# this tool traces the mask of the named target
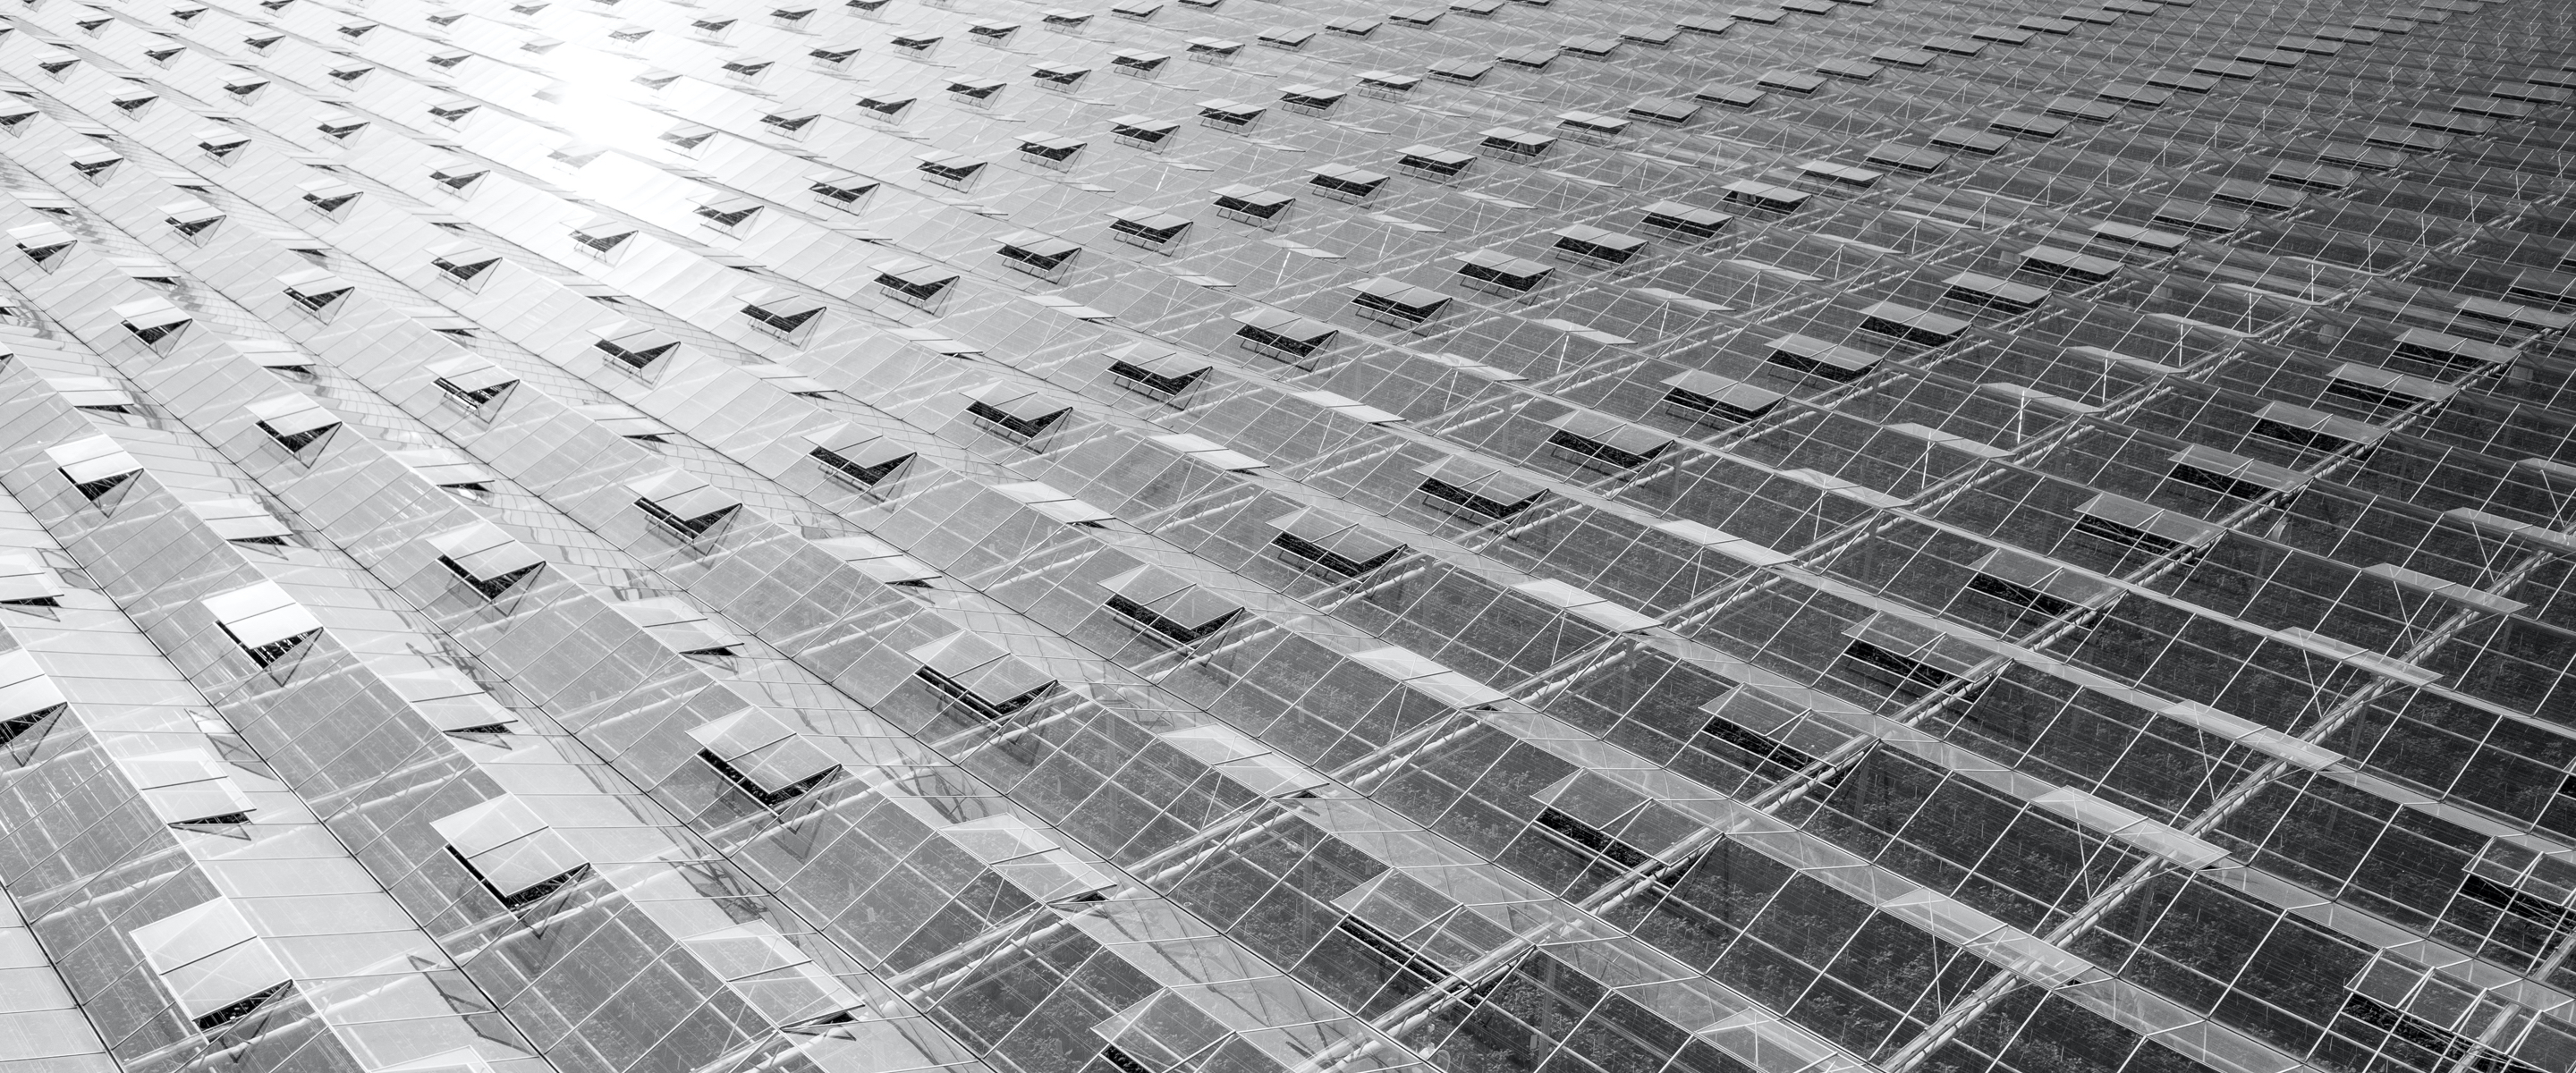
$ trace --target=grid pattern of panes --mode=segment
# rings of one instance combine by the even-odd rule
[[[521,1073],[1365,1073],[2560,1073],[2576,1062],[2576,161],[2576,8],[2543,0],[1780,0],[1733,7],[1677,0],[1035,0],[20,0],[0,21],[0,584],[0,1073],[224,1070]]]

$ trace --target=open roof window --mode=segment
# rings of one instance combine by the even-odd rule
[[[1112,139],[1118,145],[1150,152],[1161,152],[1176,143],[1180,124],[1176,121],[1140,114],[1129,114],[1109,120]]]
[[[227,216],[223,211],[200,199],[190,198],[160,206],[165,222],[181,237],[192,244],[201,246],[210,240]]]
[[[272,339],[235,339],[223,341],[225,345],[243,359],[261,368],[288,375],[309,377],[315,363],[312,357],[284,341]]]
[[[915,159],[916,170],[926,179],[935,184],[962,191],[968,189],[983,172],[986,162],[967,157],[963,154],[943,150],[920,154]]]
[[[237,154],[251,143],[250,135],[230,127],[217,126],[201,129],[195,133],[197,147],[215,162],[229,163]]]
[[[1928,621],[1890,613],[1879,613],[1844,629],[1846,658],[1898,677],[1901,688],[1941,689],[1964,679],[1989,657],[1988,651],[1968,639],[1935,627]]]
[[[533,807],[515,795],[506,795],[432,821],[452,857],[508,910],[522,909],[583,878],[591,867],[571,840],[555,830]]]
[[[127,934],[179,1009],[199,1032],[213,1032],[257,1013],[262,1007],[279,1002],[295,990],[287,965],[232,898],[220,897],[132,930]]]
[[[10,229],[8,233],[15,246],[31,263],[49,272],[61,264],[64,256],[72,250],[79,240],[73,234],[56,224],[42,222]]]
[[[202,602],[224,632],[258,667],[269,668],[291,661],[310,642],[321,635],[322,623],[274,582],[263,582],[210,597]]]
[[[1257,129],[1268,107],[1220,98],[1201,101],[1195,105],[1200,125],[1214,129],[1240,133]]]
[[[684,471],[672,470],[627,483],[626,488],[636,496],[635,503],[655,525],[682,542],[692,542],[716,533],[741,510],[740,500],[711,486],[704,481]]]
[[[862,118],[881,126],[897,124],[907,118],[917,101],[916,97],[880,92],[862,92],[855,97],[854,102],[863,112]]]
[[[73,171],[94,184],[103,184],[110,178],[124,159],[121,154],[103,148],[91,147],[67,149],[64,152]]]
[[[27,123],[42,113],[33,105],[17,97],[0,96],[0,133],[15,137],[26,133]]]
[[[1031,73],[1042,88],[1063,92],[1070,92],[1081,87],[1093,70],[1091,67],[1059,63],[1043,63],[1033,66]]]
[[[429,250],[432,266],[438,270],[440,277],[466,289],[479,291],[483,284],[495,275],[503,260],[499,254],[471,243],[457,242],[434,246]]]
[[[28,650],[20,649],[0,654],[0,748],[12,745],[38,731],[46,721],[66,710],[66,698]],[[19,568],[14,560],[0,560],[0,590],[26,594],[33,590],[13,582],[27,575],[6,572]],[[0,601],[21,606],[31,597],[22,596],[20,600]]]
[[[771,711],[753,707],[692,728],[686,732],[700,747],[699,757],[736,786],[766,806],[774,808],[807,793],[842,773],[843,763]]]
[[[624,250],[640,230],[634,225],[613,217],[603,215],[595,217],[572,229],[570,236],[582,253],[601,259],[611,259]]]
[[[1645,239],[1586,225],[1569,225],[1552,232],[1551,256],[1566,263],[1593,268],[1613,268],[1629,264],[1637,258],[1647,244]]]
[[[516,540],[493,523],[479,521],[463,527],[430,535],[426,540],[444,569],[488,600],[496,600],[536,574],[545,562],[534,549]]]
[[[815,128],[820,113],[805,109],[780,108],[764,112],[760,119],[760,131],[791,140],[800,141]]]
[[[1312,368],[1312,363],[1338,336],[1339,330],[1329,325],[1272,308],[1258,308],[1230,315],[1237,327],[1234,334],[1239,344],[1250,352],[1304,368]]]
[[[2205,548],[2217,542],[2224,532],[2222,527],[2126,497],[2101,493],[2077,508],[2078,522],[2074,530],[2122,546],[2163,554]]]
[[[1213,363],[1207,359],[1152,342],[1137,342],[1113,351],[1109,357],[1108,372],[1120,386],[1160,398],[1173,398],[1187,391],[1213,368]]]
[[[875,273],[873,283],[879,294],[926,311],[938,312],[956,289],[960,273],[919,259],[903,258],[870,266]]]
[[[852,208],[870,193],[878,189],[878,183],[854,172],[838,169],[829,169],[807,175],[808,188],[821,202],[835,207]]]
[[[1555,271],[1552,267],[1491,249],[1480,249],[1458,256],[1456,271],[1462,285],[1472,290],[1508,298],[1518,298],[1530,295],[1544,285]]]
[[[433,102],[426,108],[433,119],[449,126],[456,126],[480,108],[482,104],[470,98],[452,97]]]
[[[353,144],[369,123],[367,119],[346,111],[334,110],[317,115],[314,121],[316,130],[325,137],[341,144]]]
[[[124,758],[118,763],[135,784],[156,817],[169,826],[188,829],[227,828],[248,823],[256,805],[230,776],[231,768],[200,747],[169,752]]]
[[[883,484],[907,463],[917,456],[917,452],[899,441],[858,425],[840,424],[808,434],[805,438],[813,445],[809,453],[835,478],[865,490],[872,490]]]
[[[1108,595],[1103,605],[1131,621],[1156,638],[1182,645],[1194,644],[1224,628],[1246,609],[1240,602],[1190,582],[1171,572],[1151,565],[1140,566],[1099,582]]]
[[[1280,89],[1280,105],[1283,109],[1296,114],[1320,118],[1328,116],[1347,98],[1347,93],[1300,82]]]
[[[680,348],[680,341],[666,332],[627,320],[620,320],[596,329],[593,347],[602,353],[612,367],[628,373],[643,374],[657,369]]]
[[[1480,149],[1499,154],[1504,158],[1527,161],[1541,158],[1548,154],[1558,140],[1554,137],[1507,127],[1495,127],[1478,132]]]
[[[987,719],[1003,719],[1032,705],[1059,685],[1057,680],[988,639],[970,631],[959,631],[910,650],[908,654],[919,666],[918,677],[944,695]]]
[[[846,44],[829,44],[809,49],[807,53],[815,69],[829,73],[838,74],[846,73],[849,69],[851,60],[862,50],[859,46]]]
[[[459,198],[469,198],[490,173],[488,167],[466,160],[454,160],[430,170],[429,177],[437,189],[453,194]]]
[[[1656,851],[1671,849],[1672,823],[1657,823],[1656,805],[1644,795],[1590,770],[1579,770],[1530,795],[1543,807],[1532,821],[1533,831],[1620,870],[1640,868],[1659,859]]]
[[[1317,566],[1343,577],[1359,577],[1387,564],[1408,550],[1403,543],[1381,535],[1359,523],[1330,514],[1319,508],[1305,508],[1266,521],[1274,533],[1272,544],[1294,559]]]
[[[1322,196],[1352,204],[1365,203],[1383,189],[1388,179],[1386,175],[1349,166],[1327,164],[1309,170],[1308,185]]]
[[[1711,239],[1736,218],[1731,214],[1674,201],[1661,201],[1645,208],[1642,221],[1644,225],[1687,240]]]
[[[488,360],[477,356],[470,355],[432,363],[428,367],[434,382],[446,400],[478,415],[485,415],[503,403],[519,380]]]
[[[1170,55],[1133,49],[1121,49],[1110,52],[1111,71],[1122,76],[1147,80],[1157,80],[1168,67]]]
[[[1449,307],[1452,298],[1439,292],[1405,283],[1392,277],[1380,276],[1352,284],[1353,292],[1352,305],[1358,316],[1370,321],[1408,330],[1419,330],[1438,317]]]
[[[1081,250],[1078,244],[1034,230],[1008,233],[998,238],[998,252],[1007,267],[1053,282],[1061,282],[1070,271]]]
[[[1215,209],[1220,218],[1246,224],[1266,230],[1274,229],[1286,220],[1295,203],[1295,196],[1276,193],[1260,187],[1238,184],[1213,190]]]
[[[2050,616],[2065,615],[2077,609],[2103,606],[2123,591],[2110,582],[2037,555],[2008,548],[1997,548],[1970,564],[1975,573],[1966,588]]]
[[[1111,211],[1109,229],[1112,237],[1117,241],[1158,253],[1169,254],[1175,250],[1192,223],[1189,219],[1172,214],[1130,205]]]
[[[1874,369],[1882,359],[1879,355],[1804,335],[1792,334],[1772,340],[1767,344],[1766,362],[1794,372],[1839,382],[1856,379]]]
[[[1663,401],[1667,408],[1690,420],[1699,421],[1714,420],[1731,423],[1755,420],[1767,414],[1784,398],[1783,394],[1703,370],[1686,370],[1660,381],[1667,390]]]
[[[809,296],[776,289],[764,289],[736,296],[743,314],[757,331],[781,341],[800,345],[811,336],[827,307],[821,300]]]
[[[658,140],[672,147],[676,151],[684,154],[693,155],[716,137],[717,132],[714,128],[694,123],[683,123],[666,130],[658,135]]]
[[[1551,430],[1545,443],[1560,458],[1578,465],[1620,471],[1636,469],[1664,453],[1676,442],[1672,435],[1591,410],[1573,410],[1545,422]]]
[[[1025,443],[1035,441],[1055,429],[1073,410],[1070,404],[1041,393],[1037,389],[1007,382],[997,382],[970,389],[963,393],[968,402],[964,412],[986,429]]]
[[[116,441],[109,436],[101,434],[69,442],[46,450],[49,459],[84,498],[103,507],[110,505],[111,499],[132,477],[142,471],[142,465]]]
[[[280,276],[276,280],[299,309],[318,320],[329,321],[355,290],[354,284],[325,270],[315,269]]]
[[[281,447],[300,459],[309,459],[341,424],[341,420],[310,398],[297,393],[253,402],[245,408],[254,418],[260,430]]]
[[[344,181],[333,179],[322,179],[299,184],[303,202],[328,219],[341,219],[362,194],[360,189]]]
[[[1509,519],[1534,505],[1547,491],[1547,486],[1462,456],[1453,455],[1415,470],[1422,479],[1419,488],[1427,503],[1476,515],[1487,520]]]

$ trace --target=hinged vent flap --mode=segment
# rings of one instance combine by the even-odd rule
[[[161,821],[175,827],[226,826],[247,823],[255,805],[230,776],[230,769],[201,747],[118,760],[119,766],[132,778],[147,804]]]
[[[802,435],[811,446],[810,455],[834,474],[863,486],[872,487],[883,482],[919,453],[902,442],[857,424],[839,424]]]
[[[1404,543],[1381,536],[1359,523],[1336,516],[1319,508],[1307,508],[1267,520],[1266,524],[1276,532],[1272,542],[1284,551],[1348,577],[1355,577],[1383,566],[1406,550]]]
[[[427,366],[437,386],[450,398],[470,409],[478,409],[502,400],[520,380],[483,357],[468,355],[432,363]]]
[[[262,582],[203,600],[203,606],[241,649],[263,668],[289,658],[304,642],[321,634],[321,622],[275,582]]]
[[[571,840],[556,830],[529,804],[515,795],[504,795],[487,802],[432,821],[453,856],[507,908],[521,908],[581,878],[590,866]]]
[[[1240,602],[1201,587],[1163,568],[1145,565],[1117,574],[1098,583],[1108,594],[1106,606],[1163,638],[1181,644],[1192,644],[1218,631],[1246,609]]]
[[[1058,681],[1039,668],[1015,656],[991,640],[969,631],[960,631],[910,650],[908,655],[920,665],[920,677],[935,688],[989,718],[1002,718],[1027,706],[1058,685]]]
[[[763,804],[777,804],[800,795],[831,778],[841,770],[842,763],[774,713],[754,706],[690,729],[687,734],[700,745],[703,759]]]
[[[300,454],[324,441],[342,421],[313,399],[298,393],[251,402],[246,408],[263,432],[290,452]]]
[[[713,533],[742,507],[740,500],[711,486],[704,481],[684,471],[673,470],[628,482],[626,488],[635,495],[637,506],[656,522],[684,540],[692,540]]]
[[[98,502],[141,470],[143,465],[110,436],[102,434],[69,442],[47,450],[48,458],[82,495],[93,502]]]
[[[11,744],[33,731],[48,718],[65,709],[66,700],[58,685],[46,674],[29,651],[20,649],[0,654],[0,747]]]
[[[0,607],[56,607],[65,591],[60,580],[36,552],[27,550],[0,551]],[[10,713],[0,711],[0,720],[10,719]],[[0,695],[5,695],[5,685],[0,685]]]
[[[427,539],[442,566],[488,598],[496,598],[533,574],[545,563],[539,554],[491,522],[479,521],[466,526],[430,535]]]
[[[287,965],[232,898],[220,897],[128,932],[129,937],[185,1016],[202,1032],[238,1020],[293,989]]]

